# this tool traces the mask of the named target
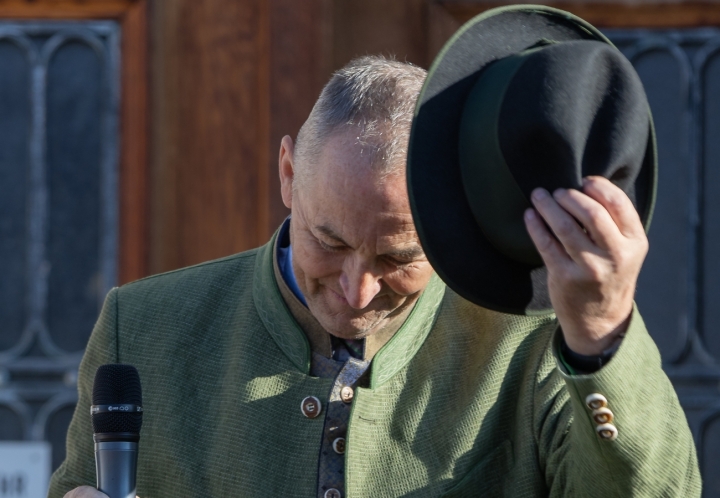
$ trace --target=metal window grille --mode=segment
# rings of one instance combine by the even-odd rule
[[[720,188],[720,30],[711,28],[680,30],[608,30],[606,34],[635,66],[645,86],[656,126],[659,164],[658,202],[649,235],[651,249],[639,279],[637,301],[651,334],[660,348],[664,367],[677,391],[695,438],[704,482],[704,496],[720,497],[720,476],[714,469],[720,460],[720,334],[717,328],[720,324],[720,197],[715,190]],[[662,407],[657,407],[657,416],[663,416]]]
[[[0,276],[0,440],[50,440],[53,450],[53,469],[64,459],[66,430],[77,400],[76,387],[77,367],[106,292],[116,283],[118,216],[117,170],[118,166],[119,26],[111,21],[84,22],[0,22]]]

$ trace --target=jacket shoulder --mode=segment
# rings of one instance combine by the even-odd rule
[[[251,288],[255,264],[259,248],[250,250],[218,259],[179,269],[147,277],[121,286],[118,290],[118,300],[121,307],[125,307],[136,304],[145,307],[152,302],[162,302],[171,308],[178,305],[187,305],[189,301],[200,298],[202,300],[215,297],[219,298],[238,286],[242,287]]]

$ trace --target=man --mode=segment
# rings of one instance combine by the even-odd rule
[[[698,496],[700,487],[694,445],[676,395],[660,367],[659,355],[632,303],[635,285],[648,245],[640,218],[625,193],[603,177],[585,178],[582,190],[534,191],[524,223],[548,269],[549,291],[557,316],[515,316],[488,310],[464,300],[438,280],[420,245],[407,195],[405,159],[414,103],[426,73],[417,67],[376,57],[357,59],[332,76],[297,138],[283,137],[279,158],[282,198],[292,214],[266,247],[132,283],[110,292],[80,369],[78,408],[68,433],[68,457],[52,478],[49,497],[103,497],[94,488],[94,466],[89,411],[93,370],[103,363],[126,362],[137,366],[143,383],[145,407],[138,472],[138,495],[145,497],[180,496],[450,496]],[[595,372],[572,377],[556,357],[562,340],[571,351],[588,357],[616,348],[612,360]]]

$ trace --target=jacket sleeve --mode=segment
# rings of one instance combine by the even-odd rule
[[[49,487],[48,498],[61,498],[69,491],[81,485],[96,486],[93,434],[90,416],[90,407],[92,403],[92,388],[96,369],[101,365],[118,361],[117,323],[118,307],[118,288],[111,290],[106,298],[99,318],[93,330],[79,368],[78,383],[78,402],[67,435],[65,460],[52,476]]]
[[[635,308],[626,337],[612,360],[594,374],[570,376],[566,373],[558,356],[559,338],[557,330],[552,349],[556,364],[553,374],[561,377],[561,382],[544,382],[547,386],[556,384],[556,392],[543,392],[537,406],[544,406],[537,425],[541,459],[550,497],[590,496],[657,497],[700,497],[701,483],[694,443],[686,418],[672,385],[662,369],[659,351],[649,335],[640,314]],[[608,415],[612,416],[602,438],[597,429]],[[595,408],[603,404],[608,411],[596,412],[587,403],[595,398]]]

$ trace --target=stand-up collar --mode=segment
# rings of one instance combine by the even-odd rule
[[[259,314],[265,326],[281,350],[300,371],[309,375],[311,349],[327,357],[327,349],[331,350],[329,334],[322,328],[309,311],[301,304],[284,283],[278,269],[275,255],[278,233],[276,232],[269,243],[258,249],[253,286],[254,301]],[[385,338],[385,342],[374,357],[371,379],[371,387],[379,386],[407,365],[420,348],[431,329],[446,287],[434,273],[432,278],[405,321],[395,333]]]

